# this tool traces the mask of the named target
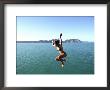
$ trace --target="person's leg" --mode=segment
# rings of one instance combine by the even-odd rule
[[[56,57],[57,62],[58,61],[61,61],[62,63],[63,65],[64,63],[65,62],[62,62],[67,60],[63,57],[65,57],[65,53],[62,53]]]
[[[64,64],[64,60],[62,59],[62,55],[60,55],[56,57],[56,60],[61,62],[61,65],[63,68]]]
[[[56,59],[58,61],[60,61],[64,56],[65,55],[61,54],[57,56]]]
[[[64,58],[62,58],[61,61],[65,61],[66,63],[66,59]]]
[[[60,61],[60,59],[58,55],[55,59],[58,61]]]
[[[65,62],[61,61],[61,64],[64,65],[64,63]]]
[[[62,65],[64,65],[64,61],[66,61],[62,58],[64,58],[64,54],[63,53],[59,55],[59,60],[60,60]]]

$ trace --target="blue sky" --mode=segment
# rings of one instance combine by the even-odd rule
[[[63,40],[70,39],[79,39],[83,41],[94,41],[94,17],[92,16],[18,16],[16,17],[17,21],[16,20],[17,24],[17,41],[30,41],[45,40],[49,40],[57,38],[59,38],[59,34],[61,33],[63,34],[62,38]]]

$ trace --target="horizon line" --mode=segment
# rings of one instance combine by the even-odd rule
[[[36,42],[41,40],[38,40],[36,41],[36,40],[33,41],[33,40],[29,40],[29,41],[26,40],[25,41],[21,41],[21,42]],[[82,40],[80,40],[81,42],[94,42],[94,41],[82,41]],[[20,42],[20,41],[18,41],[16,40],[16,42]],[[50,41],[50,40],[46,40],[46,41]],[[62,41],[66,41],[66,40],[62,40]],[[42,40],[42,41],[45,41],[45,40]],[[66,39],[69,40],[69,39]],[[78,40],[79,40],[79,39]]]

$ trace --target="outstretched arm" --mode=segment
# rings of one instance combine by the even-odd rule
[[[62,37],[61,39],[62,34],[61,32],[60,37],[60,43],[62,47]]]
[[[62,35],[62,34],[61,32],[60,35],[60,39]]]

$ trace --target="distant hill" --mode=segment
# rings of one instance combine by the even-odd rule
[[[82,42],[81,40],[77,39],[70,39],[63,41],[66,43],[73,43],[73,42],[77,43]]]
[[[52,43],[52,40],[40,40],[38,41],[15,41],[18,43]],[[78,43],[83,42],[81,40],[77,39],[68,39],[62,42],[65,43]]]

